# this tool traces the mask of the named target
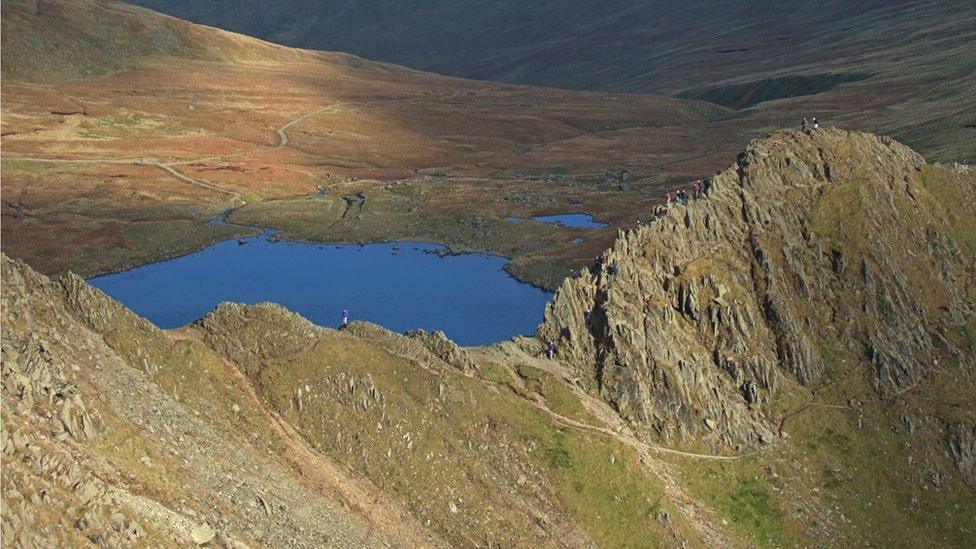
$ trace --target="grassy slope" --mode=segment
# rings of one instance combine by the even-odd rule
[[[471,378],[452,371],[435,373],[357,340],[336,334],[326,337],[309,352],[265,365],[255,380],[271,407],[296,426],[313,446],[402,499],[414,515],[457,545],[472,545],[486,540],[507,545],[560,539],[572,543],[580,531],[603,546],[656,545],[666,539],[667,529],[652,519],[657,511],[668,507],[654,481],[645,476],[632,450],[599,436],[562,428],[507,388],[477,377]],[[300,388],[306,396],[300,411],[295,400]]]
[[[856,3],[830,0],[813,4],[795,1],[765,5],[698,3],[658,0],[637,5],[623,1],[610,1],[599,5],[573,0],[528,6],[512,3],[434,2],[419,6],[379,0],[354,5],[298,0],[268,6],[258,0],[245,1],[238,11],[184,0],[136,0],[140,4],[174,15],[283,43],[309,48],[346,51],[433,71],[486,79],[590,89],[672,92],[737,77],[794,68],[805,62],[824,61],[843,64],[849,55],[865,56],[920,40],[920,34],[947,28],[973,28],[963,5],[950,3],[869,1]]]
[[[696,543],[704,542],[658,476],[646,470],[632,448],[621,440],[558,423],[530,402],[537,400],[559,414],[597,427],[603,423],[585,408],[575,387],[528,363],[480,359],[472,377],[453,370],[433,371],[357,338],[327,329],[312,346],[298,345],[300,332],[279,317],[265,317],[259,311],[243,329],[227,336],[261,349],[268,343],[250,339],[262,333],[280,335],[269,358],[259,359],[246,369],[263,405],[293,425],[311,450],[355,482],[367,482],[449,543],[576,544],[588,538],[605,547],[670,545],[676,535]],[[728,463],[659,454],[679,486],[706,511],[704,517],[728,541],[766,546],[855,543],[963,546],[974,534],[969,523],[976,503],[941,448],[931,416],[942,422],[968,418],[965,397],[973,391],[971,376],[948,364],[916,390],[890,403],[863,399],[871,392],[866,379],[854,374],[813,392],[793,386],[778,404],[785,416],[811,401],[842,406],[850,397],[863,400],[859,411],[815,407],[791,416],[784,426],[789,436],[767,451]],[[215,428],[225,443],[247,450],[244,454],[287,463],[289,448],[260,405],[249,396],[248,379],[189,331],[175,341],[168,335],[148,335],[136,325],[114,319],[99,331],[110,349],[137,371],[151,364],[150,379],[183,413],[206,421],[205,438]],[[171,505],[187,497],[186,488],[195,484],[193,468],[179,465],[183,445],[163,446],[150,430],[155,421],[135,422],[126,401],[100,398],[101,382],[83,386],[89,408],[97,410],[103,436],[93,450],[132,478],[143,496]],[[243,480],[261,470],[261,458],[247,466],[227,464]],[[190,507],[209,506],[213,496],[196,486]],[[254,539],[254,530],[240,528],[235,517],[228,531],[239,539]],[[147,406],[158,405],[155,390],[138,389]],[[306,488],[318,497],[335,493],[329,487]],[[225,462],[207,448],[199,459]],[[901,418],[907,413],[914,421],[911,434]],[[191,444],[206,444],[197,435],[187,435]],[[149,456],[152,468],[140,463],[139,456]],[[246,521],[246,508],[234,512]]]

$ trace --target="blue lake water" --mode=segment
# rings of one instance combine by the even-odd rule
[[[253,304],[265,301],[276,302],[322,326],[338,326],[342,308],[349,308],[352,320],[367,320],[399,332],[415,329],[442,330],[460,345],[479,345],[505,340],[516,335],[534,333],[551,293],[518,281],[503,270],[506,258],[482,254],[436,255],[439,246],[412,242],[338,246],[268,240],[266,235],[245,239],[243,246],[236,240],[220,242],[193,254],[89,279],[90,283],[163,329],[180,327],[205,315],[222,301]]]
[[[530,219],[541,222],[561,225],[570,228],[575,228],[596,229],[608,227],[610,224],[595,221],[591,215],[582,213],[568,213],[566,214],[561,214],[538,216],[534,216]],[[519,221],[525,221],[525,218],[514,216],[506,217],[506,220],[514,222]]]

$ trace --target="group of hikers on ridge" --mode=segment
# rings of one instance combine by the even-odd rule
[[[819,129],[819,121],[817,117],[812,117],[812,120],[808,120],[805,116],[801,122],[801,130],[805,133],[809,133]]]
[[[710,179],[700,179],[693,182],[690,198],[697,200],[698,199],[707,197],[711,187],[712,183]],[[673,193],[668,191],[665,195],[665,204],[668,208],[674,203],[680,202],[683,205],[687,205],[689,198],[689,193],[683,189],[678,189]]]

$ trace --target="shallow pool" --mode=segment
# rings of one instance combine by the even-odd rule
[[[478,345],[505,340],[516,335],[534,333],[551,293],[518,281],[503,270],[506,258],[482,254],[438,255],[439,246],[412,242],[336,246],[282,241],[272,242],[265,236],[220,242],[193,254],[90,279],[92,284],[161,328],[176,328],[198,319],[223,301],[253,304],[264,301],[276,302],[322,326],[338,326],[342,308],[349,308],[352,320],[367,320],[399,332],[415,329],[442,330],[460,345]]]
[[[530,219],[536,221],[545,223],[556,224],[570,228],[575,228],[596,229],[609,227],[610,224],[595,221],[591,215],[582,213],[568,213],[561,214],[538,216],[534,216]],[[514,216],[510,216],[505,219],[509,221],[524,221],[527,219]]]

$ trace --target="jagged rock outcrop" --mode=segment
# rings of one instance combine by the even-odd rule
[[[85,441],[94,440],[96,436],[95,426],[75,385],[64,375],[63,366],[54,363],[48,349],[49,344],[41,339],[32,336],[19,343],[15,337],[4,337],[0,363],[0,370],[5,398],[10,399],[9,405],[19,414],[31,414],[48,419],[56,432],[64,432],[76,440]]]
[[[301,316],[275,303],[262,303],[252,306],[225,302],[192,325],[201,333],[205,342],[239,365],[246,374],[254,375],[263,361],[295,354],[315,344],[327,329],[316,326]]]
[[[891,139],[855,132],[823,130],[808,134],[786,130],[752,143],[736,164],[715,176],[708,197],[662,210],[658,218],[635,230],[621,232],[615,245],[604,254],[606,266],[565,282],[547,309],[540,337],[560,339],[560,356],[574,367],[585,386],[595,390],[648,436],[661,439],[702,438],[713,445],[770,442],[774,431],[767,402],[786,382],[817,386],[846,359],[871,363],[877,393],[890,396],[919,382],[941,355],[959,354],[943,333],[944,326],[962,323],[974,313],[965,288],[972,277],[972,250],[965,247],[956,222],[942,218],[931,196],[939,191],[933,180],[964,188],[964,196],[976,196],[976,178],[959,171],[927,166],[921,156]]]
[[[401,335],[374,324],[356,321],[347,326],[347,331],[362,339],[385,349],[394,354],[411,360],[428,368],[438,370],[449,367],[464,371],[468,371],[476,367],[467,352],[452,341],[442,331],[428,332],[419,329]]]
[[[422,343],[436,357],[449,365],[462,371],[468,371],[476,367],[474,363],[467,352],[447,337],[443,331],[428,332],[424,330],[417,330],[406,333],[405,337]]]
[[[191,325],[202,335],[206,343],[243,368],[248,375],[256,375],[264,362],[296,354],[311,348],[327,333],[336,333],[333,329],[316,326],[301,316],[273,303],[263,303],[253,306],[231,303],[221,303],[215,310]],[[475,367],[466,351],[447,338],[443,332],[414,331],[407,334],[399,334],[369,322],[353,321],[341,331],[432,369],[454,368],[464,372]]]
[[[305,545],[326,539],[360,546],[371,536],[349,512],[339,510],[315,491],[301,493],[301,475],[291,473],[303,462],[268,451],[290,442],[273,423],[253,420],[264,417],[253,399],[216,353],[195,340],[203,334],[177,335],[160,330],[73,275],[52,281],[21,262],[0,254],[2,273],[2,350],[0,358],[2,471],[3,493],[0,526],[4,540],[19,546],[131,546],[192,545],[207,531],[213,532],[213,543],[238,548],[242,537],[274,545]],[[256,495],[278,506],[271,514],[250,503]]]
[[[950,433],[948,440],[949,452],[955,462],[963,480],[971,489],[976,490],[976,425],[971,426],[957,425],[955,432]]]
[[[145,322],[98,291],[80,285],[70,289],[1,254],[3,335],[0,445],[3,455],[0,530],[5,541],[18,546],[191,546],[389,546],[434,547],[530,543],[590,547],[605,527],[579,511],[583,500],[599,508],[617,504],[617,492],[597,489],[619,475],[642,496],[623,510],[641,522],[658,478],[646,475],[625,441],[602,441],[597,450],[574,452],[573,461],[589,472],[570,488],[560,461],[554,466],[543,443],[555,430],[543,411],[488,379],[478,379],[469,354],[438,334],[399,335],[362,322],[340,330],[321,328],[279,306],[224,304],[196,324],[174,330],[145,329]],[[645,539],[697,539],[697,527],[712,533],[712,525],[655,524],[640,526]],[[590,432],[558,433],[559,447],[586,448]],[[610,453],[617,462],[613,471],[600,470]],[[669,513],[681,512],[665,502]]]

